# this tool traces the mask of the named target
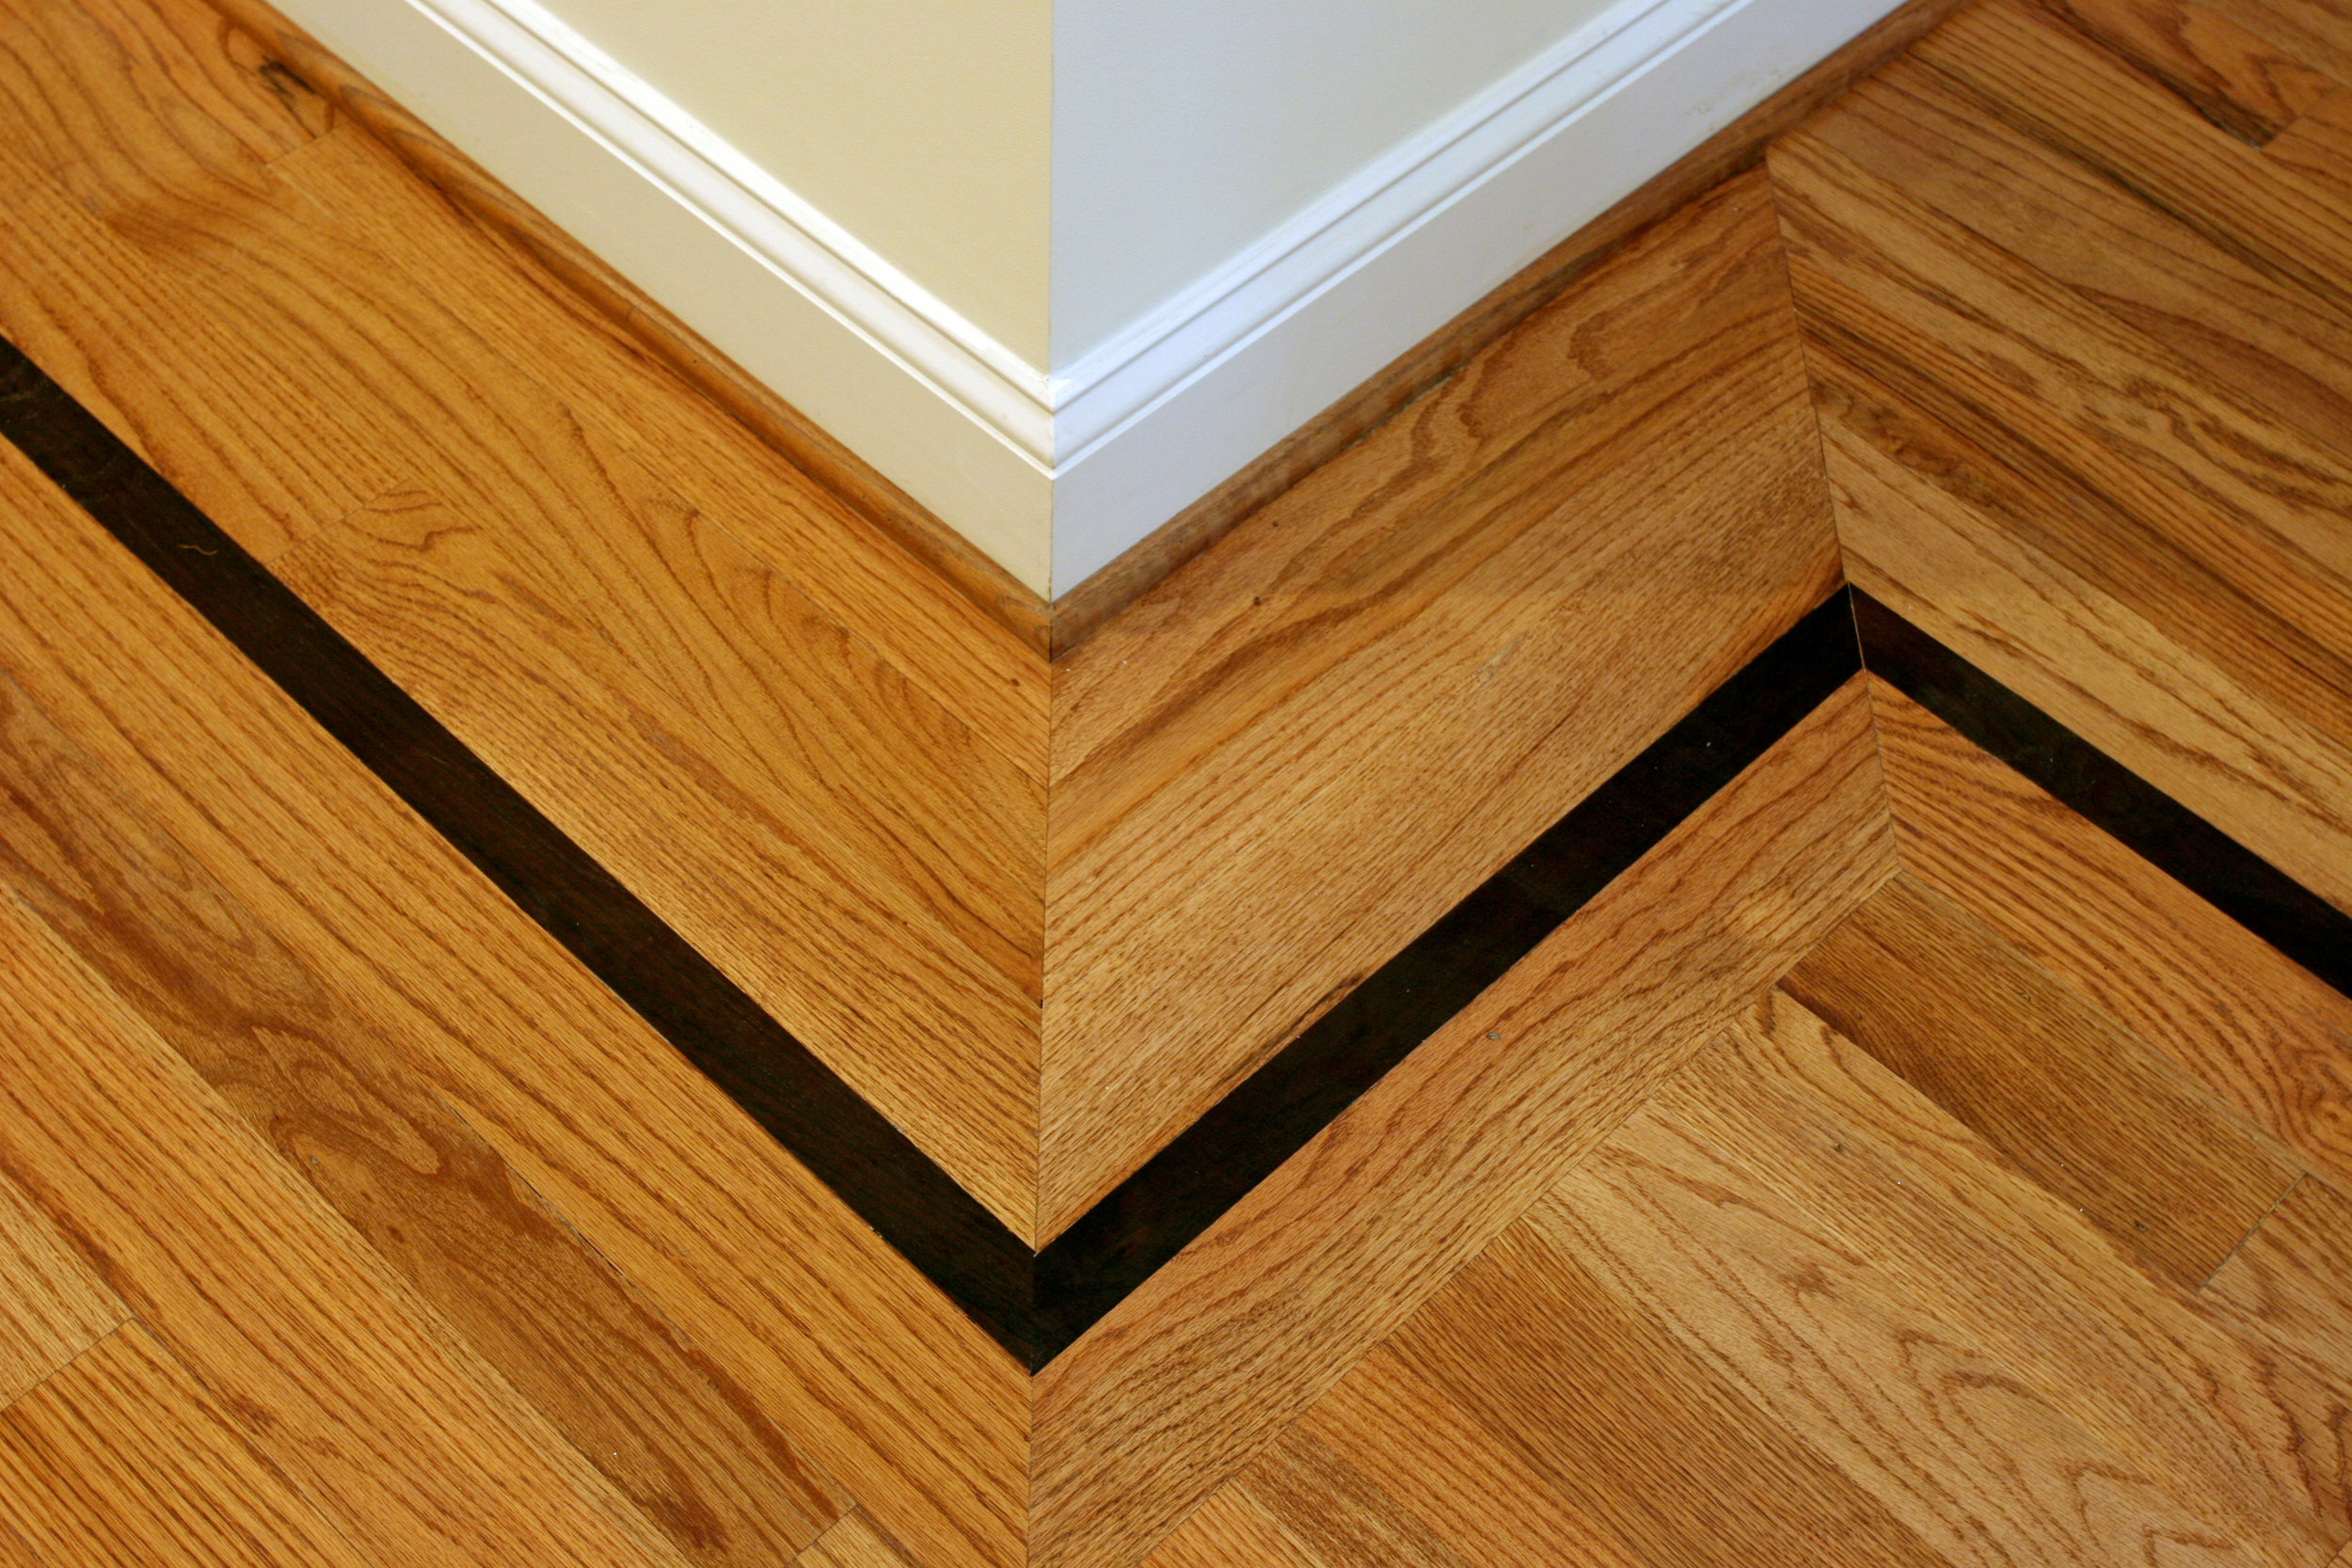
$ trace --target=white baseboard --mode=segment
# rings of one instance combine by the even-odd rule
[[[279,0],[282,8],[520,194],[1040,593],[1065,593],[1508,277],[1895,8],[1895,0],[1627,0],[1366,168],[1103,345],[1050,373],[1007,350],[532,0]]]

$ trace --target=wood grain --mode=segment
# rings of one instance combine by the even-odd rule
[[[389,494],[280,561],[284,579],[854,1086],[1020,1233],[1033,1215],[1041,791],[991,768],[966,730],[726,537],[588,438],[577,449],[629,503],[626,531],[580,519],[558,540],[476,503],[459,511],[415,490]],[[614,799],[624,779],[641,805],[632,811]],[[957,1073],[938,1072],[943,1048],[955,1052]]]
[[[1277,1514],[1300,1532],[1331,1537],[1343,1545],[1334,1561],[1381,1560],[1368,1554],[1386,1548],[1396,1560],[1500,1568],[1526,1562],[1571,1563],[1580,1568],[1630,1568],[1635,1561],[1626,1543],[1567,1499],[1510,1445],[1479,1425],[1464,1409],[1384,1346],[1369,1354],[1242,1474],[1254,1496],[1280,1497]],[[1315,1485],[1315,1478],[1337,1471],[1344,1478],[1337,1488]]]
[[[1892,848],[1857,679],[1584,910],[1038,1378],[1031,1560],[1056,1565],[1142,1555],[1529,1203],[1551,1176],[1600,1138],[1738,1007],[1892,872]]]
[[[90,523],[0,451],[0,513],[14,567],[0,582],[0,660],[41,710],[202,867],[400,1051],[399,1063],[451,1107],[674,1327],[924,1563],[1008,1563],[1019,1558],[1025,1375],[858,1219],[408,813]]]
[[[2352,906],[2344,852],[2352,837],[2352,752],[2268,706],[2227,673],[2179,646],[2141,616],[1973,516],[1841,424],[1825,427],[1825,443],[1854,582],[2098,748],[2340,907]]]
[[[2352,1200],[2320,1180],[2307,1179],[2292,1192],[2210,1282],[2204,1298],[2265,1345],[2298,1359],[2332,1385],[2340,1403],[2352,1397]]]
[[[1166,1539],[1145,1561],[1142,1568],[1226,1568],[1245,1562],[1270,1568],[1330,1568],[1286,1530],[1271,1513],[1236,1482],[1224,1487],[1201,1504],[1176,1532]]]
[[[1993,1361],[2007,1368],[2099,1441],[2155,1473],[2177,1502],[2268,1562],[2321,1561],[2352,1533],[2343,1474],[2309,1403],[2280,1383],[2275,1360],[2216,1326],[2189,1301],[2138,1269],[2069,1205],[2012,1170],[1992,1148],[1791,999],[1777,993],[1728,1037],[1773,1110],[1717,1115],[1723,1097],[1682,1103],[1692,1135],[1731,1158],[1773,1200],[1814,1215],[1836,1243],[1889,1271]]]
[[[1057,671],[1057,768],[1050,817],[1041,1193],[1046,1231],[1056,1230],[1813,607],[1836,582],[1834,543],[1762,181],[1740,180],[1593,275],[1401,422],[1290,493],[1258,529],[1202,558]]]
[[[1654,223],[1670,218],[1756,165],[1770,139],[1801,123],[1900,53],[1953,9],[1957,0],[1905,0],[1883,18],[1696,147],[1597,218],[1562,241],[1087,579],[1058,592],[1053,609],[1053,653],[1058,660],[1237,525],[1264,528],[1257,514],[1444,382]]]
[[[912,562],[835,497],[686,388],[678,377],[546,273],[522,263],[417,179],[380,143],[347,127],[276,163],[271,172],[296,199],[279,204],[269,219],[279,243],[293,243],[311,229],[329,256],[355,249],[376,258],[457,317],[496,356],[469,374],[526,375],[583,421],[608,432],[668,488],[787,578],[801,593],[970,726],[1008,765],[1032,778],[1044,777],[1049,673],[1041,653],[997,625],[949,585]]]
[[[2267,155],[2317,187],[2352,198],[2352,88],[2339,88],[2312,108],[2267,149]]]
[[[49,1220],[14,1183],[0,1178],[0,1408],[35,1386],[122,1323],[129,1313]]]
[[[2266,143],[2328,91],[2332,82],[2322,72],[2301,63],[2267,40],[2193,0],[2044,0],[2076,29],[2114,48],[2175,92],[2218,127],[2256,146]]]
[[[863,1515],[853,1513],[843,1515],[795,1561],[795,1568],[909,1568],[906,1562]]]
[[[2233,395],[2342,450],[2352,444],[2352,326],[2336,313],[2312,309],[2308,293],[2262,271],[2182,219],[2005,120],[1962,83],[1912,58],[1895,63],[1807,126],[1801,141],[1829,148],[1970,230],[2166,349]],[[2265,155],[2276,161],[2297,134],[2289,132]]]
[[[121,49],[87,18],[40,33],[17,27],[0,55],[0,169],[19,171],[0,215],[0,329],[249,549],[265,559],[385,488],[397,472],[341,405],[310,396],[296,368],[278,362],[265,344],[211,318],[193,297],[82,203],[134,224],[150,209],[173,210],[175,185],[231,193],[268,185],[269,178],[247,149],[208,119],[189,111],[167,115],[167,86],[135,78]],[[71,165],[77,189],[68,192],[44,176],[39,150],[55,145]],[[101,144],[82,154],[74,138],[87,135]],[[179,135],[196,144],[200,158],[189,156]]]
[[[2185,1291],[2199,1288],[2295,1183],[2298,1172],[2269,1141],[2219,1109],[2203,1087],[2033,965],[1965,911],[1910,878],[1899,878],[1855,911],[1786,975],[1782,989],[1966,1125],[2034,1180],[2076,1207],[2123,1251]]]
[[[2292,56],[2328,72],[2340,86],[2352,86],[2352,27],[2341,7],[2330,0],[2203,0],[2212,8],[2267,40]]]
[[[87,165],[83,200],[51,189],[10,205],[25,293],[69,303],[31,351],[72,360],[85,341],[143,367],[151,338],[194,416],[216,426],[215,407],[259,407],[268,428],[232,449],[230,467],[271,475],[280,446],[331,470],[332,489],[262,510],[278,533],[220,520],[266,560],[420,472],[470,516],[497,520],[521,555],[564,565],[557,607],[580,606],[706,729],[771,714],[779,692],[814,693],[838,734],[762,736],[777,762],[800,758],[797,824],[833,841],[829,862],[763,878],[665,864],[659,879],[609,841],[635,837],[669,850],[675,773],[699,772],[704,796],[761,784],[760,768],[721,759],[674,720],[644,744],[676,747],[650,775],[606,756],[590,801],[551,812],[814,1045],[845,1062],[879,1056],[862,1086],[911,1123],[913,1133],[1024,1229],[1032,1216],[1041,793],[1030,780],[1042,760],[1042,665],[1034,656],[1025,752],[1007,759],[1003,635],[963,605],[964,669],[931,685],[981,693],[997,733],[982,745],[867,642],[806,607],[828,598],[947,667],[960,622],[920,626],[946,589],[834,512],[790,469],[747,458],[740,431],[702,429],[672,442],[649,394],[632,419],[671,472],[717,445],[706,470],[750,495],[721,509],[730,515],[800,515],[790,577],[769,567],[701,507],[690,536],[648,526],[637,481],[651,468],[524,372],[487,333],[536,302],[541,341],[563,338],[547,306],[478,255],[470,292],[440,293],[374,245],[387,202],[310,200],[286,179],[289,168],[329,177],[356,163],[336,133],[265,168]],[[544,705],[545,673],[514,668],[523,643],[474,695],[494,697],[487,712],[454,727],[513,774],[515,734],[564,715]],[[705,580],[723,554],[774,589],[837,572],[838,584],[707,610],[675,583]],[[898,1069],[943,1034],[967,1049],[983,1097],[943,1110],[934,1072]],[[869,822],[895,786],[866,770],[885,754],[909,770],[912,816],[879,862]],[[104,130],[147,135],[148,107],[99,79],[81,92]],[[214,336],[260,352],[283,397],[261,397],[209,350]],[[453,217],[412,188],[403,193],[414,232],[450,232]],[[694,919],[705,888],[725,888],[755,904],[751,921],[718,907]],[[923,796],[951,768],[958,786],[945,814]],[[707,546],[686,560],[648,562],[647,550],[667,543]],[[672,426],[727,422],[691,399]],[[240,395],[189,399],[183,388],[226,380]],[[810,781],[809,770],[856,781],[845,793]],[[712,681],[750,662],[763,681]],[[884,566],[905,591],[883,610]],[[97,261],[104,287],[67,282]],[[485,296],[507,309],[458,312]],[[564,693],[580,714],[598,705]],[[724,799],[704,814],[726,821]],[[567,391],[591,379],[576,366]]]
[[[676,1563],[684,1560],[396,1282],[389,1270],[147,1028],[70,963],[12,900],[0,911],[0,964],[10,983],[0,994],[0,1165],[64,1227],[137,1318],[215,1396],[237,1427],[364,1556],[408,1561],[495,1557],[516,1562]]]
[[[1914,48],[1914,57],[1957,77],[1983,97],[1991,110],[2182,219],[2263,270],[2310,291],[2318,306],[2342,313],[2352,307],[2352,213],[2236,139],[2217,132],[2182,101],[2028,0],[1985,0],[1963,10]],[[2309,65],[2324,63],[2297,47],[2288,52]]]
[[[1885,774],[1906,870],[1982,919],[2036,966],[2069,985],[2333,1180],[2352,1185],[2352,1002],[2322,983],[1883,682],[1872,682],[1871,695]]]
[[[1775,150],[1772,163],[1801,307],[1831,419],[1869,431],[1883,447],[1913,440],[1907,463],[1997,518],[2000,528],[2125,603],[2296,718],[2341,741],[2352,741],[2352,547],[2339,523],[2352,498],[2352,459],[2291,424],[2222,393],[2191,366],[1828,149],[1800,137]]]
[[[1402,1330],[1391,1342],[1399,1358],[1443,1389],[1551,1483],[1626,1539],[1641,1560],[1663,1568],[1704,1568],[1725,1561],[1933,1565],[1946,1560],[1826,1459],[1755,1409],[1645,1316],[1621,1307],[1588,1271],[1552,1247],[1525,1221],[1504,1233]]]
[[[238,1431],[233,1419],[144,1329],[134,1323],[113,1333],[41,1388],[0,1414],[0,1493],[9,1526],[56,1563],[154,1564],[167,1568],[366,1568],[367,1561]]]
[[[702,400],[808,481],[794,488],[823,488],[834,509],[922,568],[973,614],[990,619],[1041,664],[1050,646],[1049,610],[1042,600],[834,436],[747,372],[693,330],[264,0],[157,0],[193,11],[206,8],[230,20],[277,72],[368,131],[389,157],[397,157],[412,182],[429,188],[467,224],[495,236],[510,258],[504,271],[523,273],[583,325],[658,371],[671,385],[662,401],[675,407],[682,390]]]
[[[198,1071],[356,1230],[692,1562],[770,1565],[803,1546],[846,1506],[831,1482],[733,1383],[676,1336],[471,1129],[409,1072],[373,1022],[348,1004],[115,786],[4,676],[0,676],[0,878]]]
[[[1528,1224],[1622,1310],[1652,1323],[1739,1397],[1833,1465],[1952,1564],[2257,1561],[2168,1495],[2162,1469],[2102,1443],[1976,1339],[1956,1314],[1836,1235],[1835,1221],[1788,1202],[1809,1173],[1792,1168],[1775,1190],[1761,1189],[1678,1114],[1687,1097],[1717,1094],[1717,1082],[1754,1069],[1709,1061],[1706,1070],[1678,1078],[1538,1204]]]

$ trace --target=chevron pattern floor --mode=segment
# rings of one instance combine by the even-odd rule
[[[412,148],[343,70],[238,0],[0,0],[0,1565],[578,1563],[867,1568],[1691,1568],[1717,1564],[2352,1564],[2352,19],[2332,0],[1973,0],[1708,189],[1606,250],[1457,368],[1051,661],[678,373]]]

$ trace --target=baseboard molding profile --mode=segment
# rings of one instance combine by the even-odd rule
[[[1589,24],[1375,162],[1114,338],[1050,374],[993,340],[532,0],[283,0],[214,1],[449,192],[508,232],[1041,652],[1062,653],[1223,531],[1449,373],[1642,225],[1743,166],[1771,138],[1934,24],[1950,0],[1620,0]]]

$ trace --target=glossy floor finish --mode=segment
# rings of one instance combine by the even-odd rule
[[[950,1565],[2329,1561],[2352,1541],[2352,189],[2344,174],[2352,25],[2322,5],[1974,5],[1722,186],[1638,234],[1444,383],[1297,484],[1051,667],[359,134],[274,52],[188,0],[0,0],[0,1563],[564,1561]]]

